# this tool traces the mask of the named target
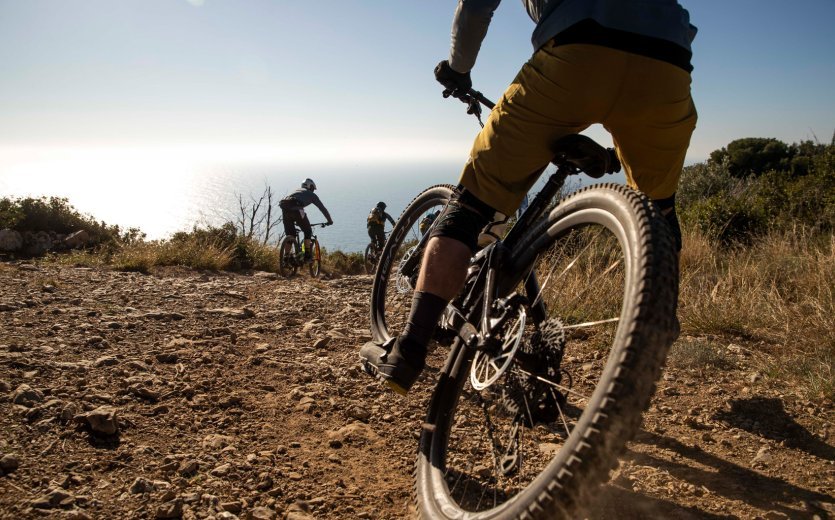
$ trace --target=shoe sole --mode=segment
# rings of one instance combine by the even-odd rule
[[[408,395],[408,390],[404,388],[395,382],[388,376],[379,371],[378,368],[365,359],[360,356],[360,361],[361,369],[368,375],[380,381],[392,390],[398,394],[404,396]]]

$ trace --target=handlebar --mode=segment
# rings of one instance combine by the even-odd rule
[[[468,105],[467,112],[469,114],[475,115],[478,120],[480,125],[483,127],[484,125],[481,119],[482,110],[481,105],[483,105],[491,110],[495,107],[495,103],[486,98],[482,93],[471,88],[466,94],[455,96],[458,99]],[[451,90],[444,90],[442,94],[445,99],[453,95]]]
[[[318,226],[324,228],[331,224],[326,223],[315,223],[311,224],[311,227],[315,227]]]

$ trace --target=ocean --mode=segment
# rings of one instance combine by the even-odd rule
[[[296,164],[291,165],[230,163],[202,164],[135,160],[131,161],[75,164],[65,163],[37,164],[30,167],[0,168],[0,197],[46,196],[66,197],[77,210],[109,224],[116,224],[123,228],[138,227],[151,239],[163,239],[178,231],[189,230],[194,226],[219,225],[239,218],[240,199],[248,206],[262,195],[268,185],[276,196],[275,202],[298,187],[305,178],[311,177],[318,186],[317,193],[336,223],[332,227],[315,229],[323,248],[348,252],[363,251],[369,240],[366,231],[366,216],[379,200],[387,202],[387,211],[396,219],[405,206],[424,188],[439,183],[456,183],[463,162],[453,163],[387,164],[383,163],[334,165]],[[325,221],[317,209],[311,205],[307,209],[311,223]]]
[[[137,171],[136,165],[113,165],[105,172],[100,164],[87,167],[57,163],[48,168],[0,170],[0,197],[51,196],[65,197],[77,210],[98,220],[125,228],[138,227],[146,234],[148,239],[163,239],[178,231],[189,230],[194,226],[218,225],[239,219],[240,199],[247,206],[262,196],[268,185],[274,193],[275,213],[279,215],[278,200],[299,187],[306,177],[312,178],[317,184],[317,193],[335,221],[334,226],[315,230],[322,245],[329,250],[363,251],[368,242],[365,220],[368,213],[380,200],[388,204],[387,210],[395,219],[418,192],[434,183],[456,183],[460,164],[354,164],[335,166],[256,164],[172,165],[164,167],[148,163],[148,170]],[[312,204],[307,210],[311,223],[322,222],[326,220]]]

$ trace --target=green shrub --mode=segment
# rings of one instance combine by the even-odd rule
[[[745,139],[734,141],[725,149],[714,152],[709,162],[687,167],[683,170],[677,198],[683,227],[698,230],[710,239],[725,245],[740,242],[747,243],[771,230],[789,230],[798,226],[818,232],[831,232],[835,227],[835,145],[820,145],[808,141],[788,147],[779,146],[772,140]],[[741,178],[743,162],[751,174]]]
[[[330,252],[323,250],[323,257],[322,259],[323,267],[327,272],[352,275],[353,274],[361,274],[365,273],[364,260],[364,254],[358,252],[346,253],[339,251]]]
[[[129,242],[143,239],[144,235],[139,229],[133,228],[123,231],[118,226],[96,221],[93,217],[81,214],[69,203],[68,199],[59,197],[39,197],[11,198],[5,197],[0,200],[0,228],[9,228],[21,232],[37,232],[42,231],[66,234],[81,230],[87,231],[94,243]]]

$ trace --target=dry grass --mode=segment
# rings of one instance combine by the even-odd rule
[[[809,395],[831,398],[835,396],[835,253],[835,239],[815,237],[800,230],[790,232],[772,233],[750,246],[720,250],[698,234],[690,233],[685,236],[682,258],[680,307],[679,311],[683,332],[693,335],[715,335],[736,337],[758,344],[759,355],[755,356],[761,370],[770,375],[795,382]]]

